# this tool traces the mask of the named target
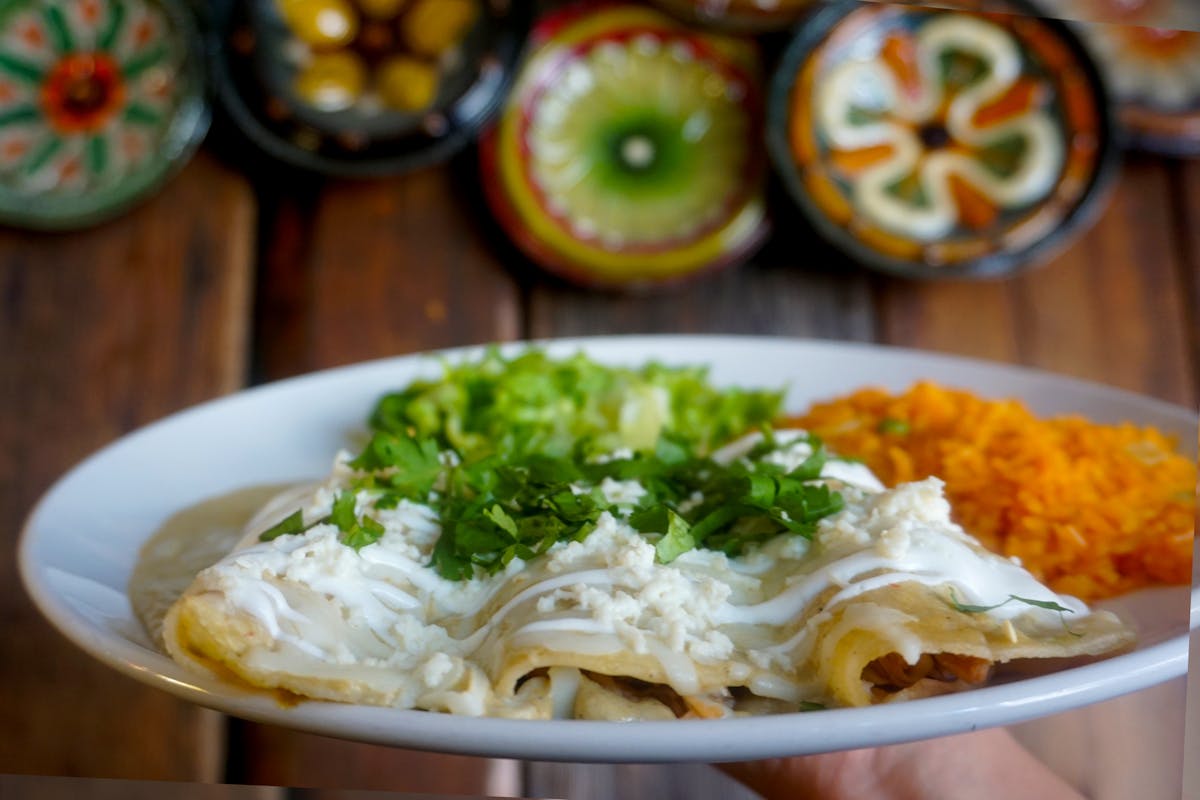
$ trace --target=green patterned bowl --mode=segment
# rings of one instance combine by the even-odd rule
[[[504,230],[534,261],[566,278],[589,285],[630,288],[673,282],[709,269],[738,262],[759,244],[767,231],[757,50],[744,41],[697,32],[654,10],[631,4],[578,4],[544,17],[534,29],[531,51],[497,125],[483,137],[481,153],[485,193]]]
[[[0,4],[0,223],[42,229],[67,229],[93,224],[117,214],[157,188],[190,157],[208,129],[209,114],[204,95],[202,43],[189,12],[181,4],[167,0],[79,0],[69,3],[46,0],[9,0]]]

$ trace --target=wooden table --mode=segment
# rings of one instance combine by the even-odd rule
[[[481,205],[471,159],[405,176],[369,182],[322,181],[253,164],[235,165],[206,150],[155,198],[114,222],[70,236],[0,231],[0,512],[9,548],[30,505],[65,469],[104,443],[175,410],[257,383],[368,358],[491,340],[628,332],[755,333],[890,343],[1037,366],[1193,406],[1200,391],[1200,165],[1135,158],[1128,163],[1107,213],[1088,234],[1044,268],[1013,280],[982,283],[914,283],[872,275],[813,241],[784,201],[779,203],[778,233],[753,262],[668,292],[630,298],[561,286],[533,269],[497,235]],[[732,797],[733,784],[708,767],[618,767],[524,764],[412,753],[309,736],[220,716],[134,682],[92,661],[49,627],[20,589],[11,557],[0,564],[0,601],[5,629],[0,662],[0,772],[457,793],[516,793],[586,797]],[[1081,712],[1021,727],[1020,736],[1037,746],[1056,738],[1056,767],[1103,797],[1178,798],[1183,723],[1182,680]],[[1119,754],[1137,773],[1112,769],[1110,726],[1146,725],[1140,748]]]

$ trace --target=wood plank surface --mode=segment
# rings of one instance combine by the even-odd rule
[[[619,294],[572,287],[552,279],[534,275],[529,293],[528,334],[531,338],[634,333],[704,333],[755,334],[865,341],[875,338],[875,321],[871,306],[871,283],[865,274],[846,263],[844,257],[811,238],[788,217],[777,226],[780,230],[750,263],[693,279],[687,283],[639,294]]]
[[[1185,288],[1185,328],[1188,333],[1192,364],[1195,368],[1192,373],[1194,395],[1200,398],[1200,159],[1174,163],[1170,168],[1173,181],[1173,209],[1176,215],[1177,247],[1183,262],[1182,282]]]
[[[9,523],[2,533],[8,553],[15,549],[18,524],[44,490],[71,465],[117,436],[175,410],[240,388],[246,369],[255,203],[245,181],[203,154],[151,200],[114,222],[67,236],[0,230],[0,447],[0,513]],[[137,683],[90,659],[50,628],[18,586],[14,558],[0,559],[0,605],[8,644],[0,661],[1,772],[185,780],[219,778],[223,755],[219,716]]]
[[[513,277],[501,266],[474,218],[462,190],[463,180],[457,167],[432,169],[387,180],[293,187],[263,204],[276,210],[267,227],[259,292],[256,338],[257,377],[263,380],[384,356],[496,340],[512,340],[521,334],[520,298]]]
[[[388,792],[384,793],[367,790],[341,789],[291,789],[287,791],[286,800],[447,800],[452,797],[460,796],[441,793],[430,793],[426,792],[414,793],[408,792],[398,793]],[[472,795],[477,800],[484,800],[480,795]]]
[[[0,775],[0,798],[7,800],[111,800],[156,800],[167,797],[177,800],[290,800],[286,788],[235,786],[207,783],[167,783],[155,781],[73,778],[56,776]]]
[[[520,297],[515,279],[500,265],[464,203],[459,176],[452,169],[440,168],[372,182],[335,182],[316,190],[296,186],[263,204],[273,210],[259,288],[259,321],[256,340],[257,379],[266,380],[356,361],[451,346],[517,338],[520,334]],[[275,727],[232,721],[229,781],[336,789],[362,789],[455,794],[517,793],[516,774],[512,763],[370,746],[294,732]]]
[[[1183,281],[1186,287],[1186,327],[1188,331],[1193,364],[1197,366],[1193,374],[1196,398],[1200,398],[1200,159],[1176,164],[1171,171],[1174,182],[1174,196],[1180,252],[1184,262]],[[1190,756],[1185,759],[1183,782],[1183,797],[1187,800],[1200,800],[1200,758],[1195,757],[1200,751],[1200,631],[1193,631],[1190,642],[1189,659],[1189,671],[1186,690],[1186,718],[1183,751]],[[1197,546],[1193,564],[1193,585],[1200,585],[1200,546]]]

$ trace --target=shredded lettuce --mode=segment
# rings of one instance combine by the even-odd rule
[[[480,360],[444,365],[445,375],[437,380],[416,382],[404,390],[388,394],[377,403],[369,422],[376,431],[430,438],[469,461],[495,452],[507,456],[539,453],[556,457],[597,455],[624,449],[650,453],[665,439],[701,454],[778,416],[782,392],[713,387],[704,367],[675,367],[652,363],[636,368],[604,366],[581,354],[557,360],[538,349],[531,349],[509,358],[493,347]]]

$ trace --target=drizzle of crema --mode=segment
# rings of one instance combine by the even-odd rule
[[[654,545],[618,518],[605,513],[585,540],[560,544],[528,563],[515,560],[502,572],[465,581],[446,581],[428,566],[440,529],[435,512],[410,501],[388,510],[372,509],[368,492],[358,497],[360,511],[368,511],[386,527],[382,539],[357,551],[340,543],[336,527],[320,523],[304,533],[258,542],[258,532],[299,506],[308,520],[322,517],[351,475],[342,454],[326,484],[279,497],[252,521],[239,548],[200,574],[189,592],[217,592],[231,613],[251,618],[267,637],[255,657],[260,665],[292,674],[336,674],[371,686],[373,702],[474,714],[522,715],[521,698],[492,685],[490,678],[512,653],[525,649],[585,655],[617,662],[625,653],[655,659],[670,685],[683,696],[703,691],[698,672],[707,665],[722,665],[731,685],[746,685],[758,695],[796,703],[810,689],[790,678],[788,666],[804,662],[812,647],[811,626],[819,611],[887,584],[908,581],[943,587],[965,605],[998,606],[987,613],[1001,620],[1024,614],[1045,617],[1048,624],[1060,624],[1057,612],[1012,603],[999,605],[1013,595],[1087,611],[1080,602],[1051,593],[1016,563],[987,553],[951,521],[940,480],[931,479],[887,490],[860,464],[829,460],[822,476],[844,495],[845,509],[820,522],[812,540],[785,533],[739,559],[698,548],[665,565],[656,563]],[[799,439],[770,457],[801,463],[810,451]],[[749,436],[717,454],[726,461],[746,456],[755,442]],[[623,496],[637,497],[637,485],[611,488]],[[919,652],[901,654],[915,663]]]
[[[279,484],[245,488],[204,500],[171,516],[142,547],[127,588],[133,610],[152,640],[161,644],[161,626],[166,613],[195,579],[197,573],[217,562],[231,551],[245,535],[246,521],[273,498],[280,497],[285,487]]]

